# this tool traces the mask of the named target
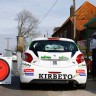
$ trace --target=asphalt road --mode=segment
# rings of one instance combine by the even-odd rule
[[[79,96],[96,96],[96,81],[90,80],[87,81],[87,85],[86,89],[83,90],[75,88],[72,86],[66,84],[62,85],[63,84],[59,85],[61,84],[57,85],[40,85],[28,86],[25,90],[21,90],[19,86],[19,76],[17,72],[16,71],[16,63],[14,63],[15,65],[13,67],[15,75],[14,73],[12,76],[12,84],[10,85],[0,85],[0,96],[76,96],[74,95]]]

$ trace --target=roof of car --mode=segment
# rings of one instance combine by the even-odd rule
[[[32,41],[43,40],[62,40],[67,41],[74,42],[74,40],[67,38],[63,38],[53,37],[47,38],[43,37],[41,38],[37,38],[32,40]]]

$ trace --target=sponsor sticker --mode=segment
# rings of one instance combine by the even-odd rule
[[[34,72],[34,69],[24,69],[24,72]]]
[[[80,76],[86,76],[85,70],[81,69],[77,69],[79,70],[76,70],[76,74],[78,74]]]
[[[44,55],[46,56],[41,56],[41,59],[51,59],[51,56],[48,56]]]
[[[30,67],[31,65],[26,63],[22,63],[21,66],[24,67]]]
[[[85,73],[85,70],[81,69],[79,69],[75,71],[77,72],[75,73]]]
[[[34,73],[25,73],[26,76],[34,76]]]
[[[78,75],[82,76],[86,76],[86,74],[85,73],[81,73]]]
[[[78,67],[86,67],[86,64],[80,64],[82,65],[78,65]]]
[[[27,76],[34,76],[34,69],[24,69],[24,74]]]
[[[72,79],[73,78],[72,74],[39,74],[39,79]]]
[[[64,56],[60,56],[59,59],[61,60],[65,60],[65,61],[69,60],[69,58]]]

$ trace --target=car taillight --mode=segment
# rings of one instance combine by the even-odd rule
[[[24,55],[22,59],[27,62],[30,63],[32,62],[33,58],[29,53],[25,53],[22,55]]]
[[[79,64],[83,62],[84,60],[84,58],[83,54],[79,54],[76,59],[77,63]]]

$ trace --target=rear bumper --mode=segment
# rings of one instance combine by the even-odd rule
[[[44,67],[43,67],[27,64],[26,63],[22,65],[20,69],[20,79],[21,83],[42,83],[40,84],[47,83],[65,83],[74,82],[79,84],[83,84],[86,83],[87,79],[87,71],[86,66],[78,67],[78,65],[76,66],[74,66],[66,68],[54,68],[48,67],[50,68]],[[76,71],[77,70],[79,71]],[[58,73],[55,73],[56,72]]]
[[[78,84],[83,84],[87,82],[87,74],[86,72],[86,76],[80,76],[80,75],[72,77],[73,78],[66,79],[68,78],[64,79],[57,79],[59,78],[53,79],[42,79],[44,78],[41,79],[36,76],[29,76],[21,75],[20,77],[20,81],[23,83],[32,83],[43,84],[47,84],[45,83],[49,84],[53,83],[53,84],[57,83],[55,84],[61,84],[65,83],[63,84],[67,83],[71,83],[69,82],[73,83],[71,82]],[[73,75],[72,74],[72,76],[73,76]]]

